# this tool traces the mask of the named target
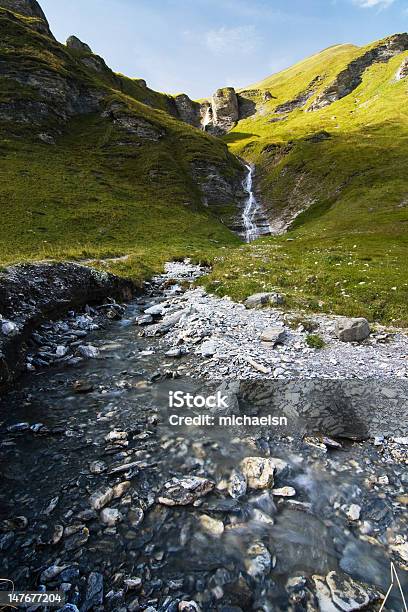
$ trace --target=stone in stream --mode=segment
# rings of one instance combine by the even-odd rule
[[[63,345],[58,345],[55,352],[56,356],[57,357],[61,358],[66,356],[69,351],[68,347],[67,347]]]
[[[191,504],[207,494],[214,489],[215,483],[205,478],[195,476],[190,477],[176,478],[175,477],[165,484],[161,494],[158,499],[158,502],[164,505],[170,506],[181,505],[187,505]]]
[[[116,499],[121,498],[124,494],[130,488],[131,484],[129,481],[125,481],[118,484],[113,487],[113,498]]]
[[[90,359],[98,357],[100,353],[98,348],[91,345],[80,345],[78,348],[78,352],[79,352],[81,356],[85,357]]]
[[[275,466],[272,459],[259,457],[246,457],[241,462],[241,468],[242,472],[247,479],[248,487],[252,489],[264,489],[272,486],[274,481],[274,476]]]
[[[247,551],[248,558],[245,560],[245,564],[248,574],[253,577],[262,576],[266,575],[270,572],[272,564],[272,559],[270,553],[266,547],[262,542],[256,542],[249,547]]]
[[[90,498],[90,504],[92,508],[96,511],[100,510],[110,502],[113,498],[114,493],[113,489],[109,487],[105,487],[98,490],[93,493]]]
[[[359,342],[365,340],[370,334],[370,327],[368,321],[363,318],[346,318],[344,317],[337,320],[335,328],[337,336],[342,342]]]
[[[29,423],[25,422],[21,422],[7,427],[7,431],[10,433],[17,433],[29,430],[30,426]]]
[[[97,460],[92,462],[91,461],[89,468],[91,473],[94,474],[100,474],[106,471],[107,467],[105,463],[103,461]]]
[[[220,536],[224,531],[224,525],[222,521],[215,519],[208,515],[202,514],[199,519],[200,523],[203,530],[207,533],[214,536]]]
[[[284,304],[284,296],[278,293],[274,293],[270,292],[268,293],[257,293],[250,296],[245,300],[244,305],[248,308],[260,308],[266,306],[275,306]]]
[[[153,317],[149,314],[139,316],[136,320],[136,324],[140,326],[147,325],[153,323]]]
[[[41,573],[40,578],[41,583],[45,583],[50,581],[54,579],[61,574],[61,573],[72,565],[66,564],[68,565],[61,565],[53,564],[47,568]]]
[[[260,337],[261,341],[270,343],[274,346],[279,343],[283,343],[285,335],[285,329],[281,326],[272,326],[264,329],[262,332]]]
[[[10,321],[4,321],[1,326],[1,330],[4,336],[13,336],[17,334],[18,334],[19,330],[18,326],[14,323]]]
[[[326,582],[330,590],[332,601],[340,610],[347,612],[363,609],[371,602],[383,599],[383,595],[378,591],[353,579],[349,576],[340,572],[333,571],[326,575]]]
[[[104,508],[101,512],[100,516],[102,523],[110,527],[114,526],[123,520],[123,515],[117,509],[111,508]]]
[[[238,499],[246,494],[247,488],[247,480],[245,476],[242,472],[238,470],[234,470],[231,475],[228,485],[227,489],[230,496],[235,499]]]
[[[355,504],[351,504],[346,513],[348,518],[352,521],[356,521],[359,520],[361,511],[361,507],[359,505]]]
[[[102,605],[103,601],[103,577],[101,573],[95,572],[91,572],[88,578],[86,592],[85,601],[81,607],[81,612],[87,612],[93,608],[97,606]]]
[[[201,609],[198,604],[194,601],[188,601],[184,600],[178,603],[178,611],[181,612],[201,612]]]
[[[110,433],[105,436],[105,441],[108,442],[114,442],[126,440],[128,436],[127,432],[113,430],[115,431],[108,432]]]
[[[78,380],[73,383],[73,388],[75,392],[75,393],[82,394],[88,393],[93,391],[95,389],[94,388],[93,384],[87,381],[83,380]]]
[[[139,577],[131,577],[133,578],[128,578],[124,580],[124,584],[125,584],[127,590],[140,590],[142,586],[142,579]]]
[[[271,493],[275,496],[288,497],[292,497],[296,495],[296,491],[293,487],[289,486],[285,486],[281,488],[272,489]]]
[[[149,315],[153,317],[158,317],[162,316],[164,309],[163,305],[158,304],[150,307],[144,310],[145,315]]]

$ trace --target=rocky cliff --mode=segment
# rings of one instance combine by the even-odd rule
[[[32,18],[30,22],[31,27],[35,29],[39,32],[48,36],[53,37],[46,17],[40,6],[36,0],[0,0],[0,7],[23,16]]]
[[[102,137],[95,141],[96,150],[123,160],[135,159],[132,180],[142,187],[148,180],[150,187],[143,193],[165,190],[163,184],[151,185],[151,178],[161,173],[167,177],[164,181],[173,189],[175,201],[182,205],[190,199],[192,210],[202,205],[219,215],[220,205],[230,207],[230,213],[235,206],[235,197],[242,194],[242,181],[245,170],[242,164],[230,154],[224,144],[185,124],[200,128],[200,105],[184,95],[174,97],[152,91],[143,79],[129,79],[112,71],[101,57],[93,53],[90,45],[71,35],[64,46],[54,39],[43,11],[35,0],[0,0],[0,76],[5,85],[0,98],[0,129],[17,142],[37,141],[50,146],[56,146],[69,135],[72,121],[80,120],[96,122]],[[228,125],[228,105],[226,100],[223,110],[219,104],[216,110],[218,124]],[[206,177],[201,169],[207,165],[210,169]],[[186,195],[192,191],[193,184],[193,198]]]

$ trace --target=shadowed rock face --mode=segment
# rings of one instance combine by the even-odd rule
[[[36,0],[0,0],[0,7],[14,12],[23,15],[36,18],[40,20],[37,24],[33,24],[33,27],[42,33],[52,37],[48,22],[44,13]]]

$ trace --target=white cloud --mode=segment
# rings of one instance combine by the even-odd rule
[[[376,8],[380,10],[385,9],[392,5],[395,1],[396,0],[353,0],[356,5],[361,7],[364,8]]]
[[[232,28],[222,27],[217,29],[209,30],[205,36],[205,42],[208,49],[216,55],[233,54],[249,54],[255,51],[260,41],[259,37],[254,26],[244,26]]]

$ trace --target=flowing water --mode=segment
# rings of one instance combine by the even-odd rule
[[[270,225],[262,208],[256,199],[253,189],[253,178],[254,170],[251,165],[247,165],[248,172],[244,184],[245,191],[249,194],[248,195],[242,216],[244,229],[244,235],[246,242],[250,242],[263,235],[268,235],[270,232]]]
[[[3,525],[0,535],[0,577],[12,579],[18,588],[36,590],[42,584],[49,590],[64,589],[69,600],[85,611],[92,609],[92,572],[103,577],[105,600],[100,610],[196,610],[178,606],[181,600],[195,600],[204,611],[250,610],[281,611],[319,610],[310,576],[342,571],[385,592],[388,587],[392,537],[407,530],[404,502],[395,502],[403,489],[404,466],[382,446],[349,441],[331,449],[315,441],[308,444],[298,436],[277,436],[225,429],[212,433],[204,428],[174,429],[162,422],[170,389],[204,393],[206,384],[179,374],[188,372],[189,355],[176,363],[166,356],[157,338],[143,336],[133,321],[143,310],[182,289],[164,279],[157,279],[146,294],[129,305],[123,319],[92,333],[91,342],[100,349],[100,358],[82,361],[70,368],[54,368],[25,376],[0,404],[0,457],[2,464],[0,515]],[[297,492],[293,498],[273,494],[270,489],[249,490],[238,498],[229,496],[226,483],[244,456],[271,456],[284,460],[274,487],[290,486]],[[202,476],[218,484],[210,494],[187,506],[167,507],[157,501],[163,486],[171,477]],[[107,526],[89,504],[93,492],[125,482],[125,491],[107,503],[120,512],[118,525]],[[352,502],[363,506],[361,521],[351,522],[345,515]],[[124,586],[125,578],[140,577],[143,587],[136,591]],[[403,610],[396,594],[386,610]],[[114,430],[127,433],[116,441],[106,437]],[[379,473],[389,484],[379,488],[375,483]],[[48,575],[43,571],[52,566],[58,567]],[[205,524],[204,515],[216,522]],[[13,427],[18,422],[31,426]]]

